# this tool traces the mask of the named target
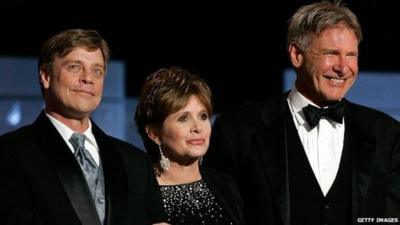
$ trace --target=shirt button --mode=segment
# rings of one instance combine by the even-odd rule
[[[325,210],[328,211],[330,210],[330,206],[326,204],[327,205],[324,205]]]

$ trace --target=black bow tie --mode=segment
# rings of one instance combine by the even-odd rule
[[[324,117],[329,118],[336,122],[341,123],[342,123],[343,118],[344,114],[344,105],[345,107],[343,100],[332,105],[327,108],[319,108],[312,105],[309,105],[303,108],[303,112],[308,123],[311,129],[312,129],[318,124],[321,117]]]

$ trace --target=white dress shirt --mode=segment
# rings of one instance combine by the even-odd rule
[[[302,109],[309,104],[316,106],[316,105],[305,97],[295,88],[293,88],[288,97],[288,102],[291,113],[301,141],[311,167],[318,182],[324,196],[326,196],[336,177],[339,167],[343,147],[345,126],[343,120],[341,124],[329,119],[322,117],[317,126],[312,129],[311,130],[308,124],[303,113]]]
[[[86,137],[86,139],[84,143],[85,147],[89,152],[95,161],[98,166],[99,166],[99,157],[98,146],[94,136],[92,132],[92,126],[90,120],[89,121],[89,126],[87,130],[83,133]],[[50,120],[64,140],[72,152],[74,154],[75,150],[71,143],[69,141],[70,138],[74,132],[74,131],[58,120],[50,115],[46,113],[46,115]]]

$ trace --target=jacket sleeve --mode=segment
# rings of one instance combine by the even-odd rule
[[[148,224],[151,224],[163,222],[167,222],[167,217],[164,209],[163,202],[161,197],[160,188],[159,190],[158,185],[152,166],[151,161],[149,157],[147,157],[147,171],[148,177],[147,175],[148,186],[146,195],[147,206]]]
[[[0,206],[0,224],[5,225],[37,225],[42,224],[37,210],[34,206],[32,199],[30,195],[29,188],[21,170],[16,161],[0,144],[0,193],[2,194],[2,198]]]

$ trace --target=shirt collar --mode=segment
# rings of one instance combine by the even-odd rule
[[[292,113],[293,114],[298,125],[303,125],[307,123],[302,109],[308,105],[312,105],[319,108],[322,108],[317,105],[308,99],[298,91],[296,87],[293,87],[288,96],[288,99],[289,107]],[[343,124],[335,122],[336,121],[330,120],[329,119],[330,123],[335,127],[339,127],[344,125]]]
[[[288,96],[288,101],[290,109],[298,125],[303,125],[307,122],[306,121],[304,114],[302,110],[304,107],[310,104],[319,107],[309,100],[298,91],[296,87],[293,87]]]
[[[74,131],[63,123],[58,120],[46,112],[46,116],[48,117],[51,122],[55,127],[64,140],[68,145],[71,149],[72,146],[69,140],[73,133],[75,133],[75,131]],[[88,138],[86,140],[91,144],[95,146],[98,150],[97,142],[96,144],[95,138],[92,132],[92,125],[90,119],[88,128],[82,133]]]

